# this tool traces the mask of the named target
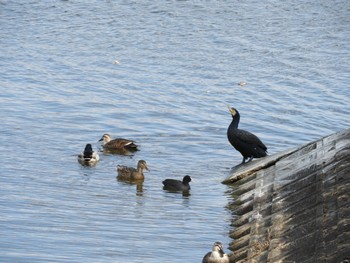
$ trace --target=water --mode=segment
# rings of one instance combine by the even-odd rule
[[[349,79],[350,7],[348,1],[243,1],[155,1],[148,3],[124,1],[38,1],[0,1],[1,66],[0,89],[1,145],[0,262],[199,262],[215,241],[221,241],[228,247],[231,215],[225,207],[230,196],[226,196],[226,186],[220,184],[232,167],[241,161],[241,155],[234,151],[226,139],[226,131],[231,119],[225,104],[230,104],[241,110],[241,127],[257,134],[268,147],[270,153],[276,153],[349,127],[350,98]],[[89,142],[97,149],[97,141],[106,131],[115,137],[135,139],[142,149],[133,156],[101,155],[101,161],[95,168],[80,167],[75,157]],[[146,176],[142,192],[137,192],[136,186],[117,182],[115,168],[117,164],[135,166],[139,159],[146,159],[151,170]],[[193,177],[191,196],[163,192],[161,181],[166,178],[182,178],[186,173]],[[245,86],[236,85],[241,81],[248,82]]]

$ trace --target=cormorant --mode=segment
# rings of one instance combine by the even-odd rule
[[[259,158],[267,156],[267,148],[256,135],[244,130],[238,129],[238,125],[240,120],[240,115],[237,109],[232,107],[228,106],[230,112],[232,116],[232,121],[228,128],[227,132],[227,136],[229,141],[234,148],[241,153],[243,157],[242,164],[249,158],[248,162],[255,158]]]

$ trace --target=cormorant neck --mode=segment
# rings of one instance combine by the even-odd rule
[[[235,115],[234,117],[233,115],[232,123],[231,121],[230,127],[237,128],[238,128],[238,125],[240,120],[240,116],[239,115]]]

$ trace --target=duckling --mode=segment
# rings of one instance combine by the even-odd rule
[[[163,188],[164,190],[175,191],[189,191],[190,189],[189,181],[190,182],[191,182],[191,178],[189,175],[185,175],[187,176],[184,176],[182,181],[173,179],[167,179],[162,182],[164,186]]]
[[[99,156],[97,152],[93,151],[91,144],[86,144],[86,146],[83,152],[78,155],[78,162],[83,165],[91,166],[96,164],[99,160]]]
[[[149,171],[146,161],[142,160],[139,160],[137,165],[137,169],[130,167],[118,165],[117,168],[118,175],[117,178],[118,180],[131,181],[144,180],[144,176],[143,171],[144,169],[148,171]]]
[[[215,242],[212,248],[212,252],[208,252],[203,258],[202,263],[229,263],[229,259],[228,255],[224,253],[223,248],[223,246],[221,242]]]
[[[106,150],[112,151],[119,150],[123,150],[136,151],[138,150],[137,146],[134,141],[126,139],[121,138],[117,138],[112,140],[109,134],[104,134],[99,141],[102,141],[103,148]]]

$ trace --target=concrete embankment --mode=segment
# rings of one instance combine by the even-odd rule
[[[223,183],[228,184],[232,198],[228,206],[232,214],[232,230],[230,235],[233,240],[230,245],[232,262],[345,262],[350,262],[350,128],[302,146],[250,162],[233,169]]]

